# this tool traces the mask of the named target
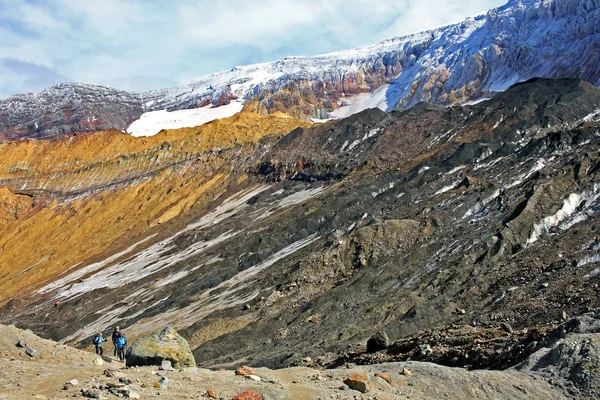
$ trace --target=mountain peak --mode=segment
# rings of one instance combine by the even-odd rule
[[[89,131],[111,127],[124,130],[145,111],[163,113],[147,115],[156,127],[143,134],[153,134],[167,127],[182,127],[228,115],[243,109],[263,114],[282,112],[306,120],[319,120],[344,117],[368,108],[377,107],[385,111],[406,109],[422,101],[443,105],[467,102],[492,96],[516,83],[536,77],[582,79],[596,85],[600,84],[599,52],[595,44],[600,42],[600,0],[577,1],[565,0],[513,0],[502,6],[458,23],[386,40],[376,44],[309,57],[291,56],[271,62],[242,66],[200,77],[183,86],[132,94],[98,85],[68,83],[29,97],[21,96],[0,100],[0,117],[4,117],[4,124],[0,123],[0,139],[14,140],[22,137],[45,138],[79,130]],[[63,87],[86,92],[86,96],[73,102],[78,108],[67,113],[76,117],[67,119],[60,117],[49,119],[44,116],[63,106],[63,101],[51,93]],[[106,104],[106,98],[127,98],[125,109],[109,106],[112,112],[121,115],[117,118],[105,118],[100,104]],[[45,106],[27,107],[28,112],[14,112],[16,99],[33,103],[40,102]],[[103,119],[106,123],[90,124],[82,121]],[[230,110],[216,110],[226,105]],[[161,111],[178,111],[177,115]],[[196,109],[204,111],[181,112]]]

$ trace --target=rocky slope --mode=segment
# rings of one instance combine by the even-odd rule
[[[567,399],[575,395],[591,397],[597,394],[598,366],[598,316],[590,315],[565,325],[579,325],[578,332],[569,332],[546,347],[541,349],[515,368],[504,371],[470,371],[460,368],[450,368],[423,362],[405,362],[360,366],[348,364],[342,368],[324,370],[299,367],[271,370],[266,368],[244,369],[255,376],[255,380],[224,370],[216,371],[194,368],[160,370],[156,367],[141,367],[129,368],[107,356],[102,361],[91,353],[70,348],[9,326],[0,326],[0,343],[3,349],[0,355],[0,399],[84,397],[110,398],[119,393],[126,398],[160,399],[165,398],[179,399],[188,398],[240,399],[236,395],[251,391],[257,398],[278,400],[315,398],[348,399],[460,398],[471,399]],[[352,376],[365,383],[367,390],[363,393],[344,384]],[[37,352],[31,357],[15,344],[24,342]],[[163,378],[167,377],[167,387],[154,387]]]
[[[506,5],[457,24],[385,41],[371,46],[312,57],[289,57],[274,62],[240,67],[203,77],[181,87],[136,94],[129,94],[104,87],[76,84],[65,84],[50,88],[37,95],[14,96],[0,101],[0,140],[27,138],[59,137],[67,133],[93,131],[113,128],[124,130],[146,110],[145,118],[157,127],[150,132],[145,126],[131,128],[134,134],[153,134],[164,128],[193,126],[208,120],[231,115],[243,107],[247,110],[263,114],[282,112],[301,119],[315,118],[344,117],[368,108],[378,107],[384,110],[407,109],[421,101],[447,105],[488,97],[518,82],[537,77],[582,79],[596,85],[600,84],[599,47],[600,3],[596,0],[511,0]],[[167,113],[151,113],[164,109],[171,111],[197,109],[200,115],[175,115]],[[226,106],[226,112],[209,108]]]
[[[579,80],[535,80],[516,85],[488,101],[469,106],[442,107],[422,103],[404,112],[365,111],[343,120],[313,126],[290,118],[242,114],[193,129],[165,132],[150,138],[134,138],[119,132],[106,132],[55,141],[3,144],[0,160],[0,182],[10,190],[7,198],[22,196],[35,200],[0,228],[0,318],[5,323],[13,323],[60,341],[86,347],[94,333],[120,324],[132,339],[172,324],[189,342],[201,366],[230,367],[247,364],[272,368],[299,365],[334,366],[347,360],[403,361],[425,350],[429,360],[457,367],[506,369],[549,344],[563,320],[600,307],[598,236],[600,141],[600,89]],[[396,345],[387,355],[363,356],[366,339],[383,330]]]

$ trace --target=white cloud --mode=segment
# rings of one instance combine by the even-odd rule
[[[288,55],[311,55],[369,44],[388,38],[457,21],[474,14],[502,4],[507,0],[456,0],[452,2],[437,0],[329,0],[243,0],[201,1],[183,0],[168,2],[153,0],[0,0],[0,59],[12,59],[42,67],[55,73],[56,78],[65,77],[71,80],[105,84],[129,90],[143,90],[185,83],[192,78],[245,63],[270,61]],[[11,94],[15,90],[40,90],[45,79],[31,80],[31,74],[19,74],[18,68],[8,71],[0,69],[0,96]],[[12,85],[1,84],[9,79]]]

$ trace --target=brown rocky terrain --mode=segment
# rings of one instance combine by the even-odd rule
[[[422,362],[387,363],[364,366],[349,364],[340,368],[327,370],[297,367],[274,370],[263,368],[243,368],[243,373],[254,374],[255,380],[227,370],[214,371],[200,368],[190,368],[163,370],[156,366],[129,368],[107,356],[103,360],[93,354],[39,338],[31,333],[8,326],[0,326],[0,344],[3,350],[0,354],[0,398],[8,400],[27,398],[48,399],[74,397],[80,398],[91,397],[108,399],[120,397],[150,399],[196,399],[209,398],[230,400],[241,393],[250,391],[264,399],[282,400],[286,399],[422,399],[439,398],[494,399],[500,397],[507,399],[571,399],[568,385],[558,376],[549,379],[544,373],[525,365],[516,369],[504,371],[471,371],[461,368],[450,368]],[[588,342],[579,335],[568,336],[569,343],[576,346]],[[34,356],[28,356],[24,349],[16,346],[21,341],[37,351]],[[167,387],[155,387],[163,377],[167,378]],[[567,360],[567,353],[555,360],[555,364]],[[598,361],[597,348],[589,360]],[[592,370],[591,376],[597,378],[597,370]],[[357,382],[364,382],[365,391]],[[592,340],[597,345],[597,333]]]

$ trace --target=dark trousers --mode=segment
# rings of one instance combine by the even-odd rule
[[[102,356],[103,354],[103,347],[101,346],[96,346],[96,354]]]
[[[120,361],[124,361],[125,357],[125,348],[118,348],[118,354]]]
[[[118,348],[116,342],[113,342],[114,350],[114,356],[116,357],[118,354]]]

